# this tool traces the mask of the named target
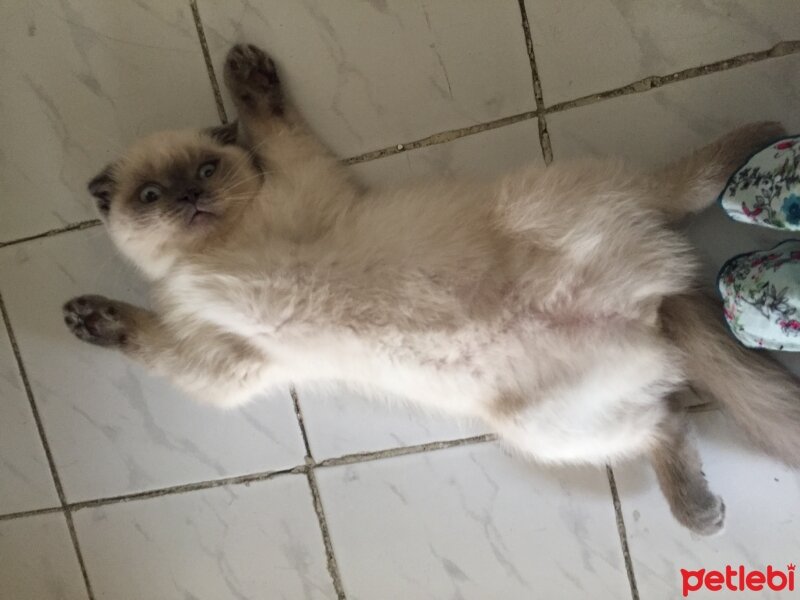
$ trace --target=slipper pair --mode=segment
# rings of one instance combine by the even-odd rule
[[[736,256],[725,263],[718,276],[718,287],[724,303],[725,318],[732,332],[746,347],[779,350],[800,351],[800,240],[787,240],[769,250],[752,252]],[[754,155],[729,179],[719,199],[721,207],[734,220],[787,231],[800,231],[800,135],[777,140]]]

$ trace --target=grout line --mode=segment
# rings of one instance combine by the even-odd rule
[[[290,392],[296,417],[306,452],[305,462],[307,467],[306,474],[312,498],[314,510],[316,514],[326,554],[327,568],[338,600],[346,600],[345,594],[336,558],[334,553],[333,546],[314,470],[316,466],[310,447],[298,395],[294,386],[290,386]]]
[[[66,506],[64,510],[64,515],[76,555],[87,592],[88,600],[94,600],[95,598],[89,577],[87,568],[82,553],[80,549],[79,542],[71,511]]]
[[[103,224],[99,219],[93,219],[75,223],[59,228],[46,231],[42,233],[32,235],[7,241],[0,241],[0,248],[1,248],[56,235],[67,232],[91,228]]]
[[[445,449],[494,441],[498,439],[497,434],[484,434],[467,438],[445,441],[432,442],[416,445],[371,452],[357,453],[326,459],[315,464],[316,467],[329,467],[362,463],[383,459]]]
[[[89,600],[95,600],[85,563],[79,544],[72,517],[67,507],[67,503],[61,479],[58,473],[51,448],[45,432],[43,421],[38,409],[26,370],[24,366],[20,349],[12,327],[9,314],[3,298],[0,293],[0,311],[23,385],[45,454],[59,501],[63,510],[74,549],[81,571]]]
[[[189,0],[189,4],[191,9],[195,26],[213,93],[217,110],[220,120],[223,124],[227,124],[228,120],[220,89],[211,58],[204,29],[200,15],[199,8],[196,0]]]
[[[83,509],[154,498],[232,485],[249,484],[291,474],[305,474],[311,466],[316,469],[363,463],[395,457],[492,441],[497,438],[492,433],[478,436],[447,441],[431,442],[414,446],[402,447],[376,451],[350,454],[295,466],[284,469],[189,483],[120,495],[68,503],[63,507],[55,507],[10,513],[0,515],[0,521],[58,512],[66,508],[73,512]]]
[[[344,590],[336,558],[334,553],[333,546],[325,515],[319,490],[313,468],[309,468],[306,473],[313,501],[314,508],[319,524],[327,559],[327,566],[338,600],[346,600],[346,596]]]
[[[766,50],[739,55],[713,63],[662,76],[650,76],[618,88],[558,103],[548,107],[540,105],[540,110],[529,111],[463,128],[444,131],[410,142],[371,151],[345,159],[344,163],[349,165],[381,158],[406,151],[447,142],[466,136],[533,118],[538,118],[540,114],[547,115],[625,95],[644,92],[674,83],[755,63],[774,58],[800,53],[800,40],[781,42]],[[538,71],[534,83],[534,94],[541,94],[541,84],[538,80]],[[550,144],[549,135],[545,129],[546,137],[542,143]]]
[[[329,458],[317,462],[312,459],[303,464],[279,470],[255,473],[190,483],[96,499],[66,503],[64,507],[54,507],[0,514],[0,521],[57,512],[65,508],[74,512],[82,509],[116,504],[209,489],[231,485],[247,484],[271,479],[282,475],[306,473],[310,468],[316,469],[363,463],[463,446],[492,442],[498,439],[497,434],[483,434],[466,438],[429,442],[417,445],[348,454]],[[719,409],[715,403],[705,403],[686,408],[691,413],[713,411]],[[300,427],[307,455],[311,456],[307,443],[307,437],[304,425]],[[299,404],[295,401],[296,393],[292,387],[292,397],[295,402],[295,411],[299,423],[303,416],[298,412]]]
[[[623,556],[630,587],[632,600],[640,600],[631,558],[626,529],[622,513],[620,500],[613,471],[609,465],[606,465],[606,470],[616,517],[617,527]]]
[[[174,495],[232,485],[247,484],[269,480],[282,475],[303,473],[308,469],[304,464],[293,467],[274,471],[270,471],[191,483],[172,486],[128,494],[71,503],[67,506],[72,511],[134,501],[150,499],[158,497]]]
[[[64,507],[55,507],[40,509],[35,509],[4,514],[0,515],[0,522],[20,518],[57,513],[62,511]]]
[[[791,40],[780,42],[766,50],[747,53],[704,65],[690,68],[667,75],[657,75],[649,76],[621,87],[595,94],[589,95],[555,104],[543,110],[547,114],[562,111],[595,103],[604,100],[621,96],[649,91],[666,85],[736,68],[768,59],[800,53],[800,40]]]
[[[312,454],[310,447],[308,436],[306,431],[298,396],[295,386],[290,386],[290,395],[293,403],[293,407],[304,446],[308,465],[309,459],[314,466]]]
[[[415,149],[449,142],[463,137],[509,125],[535,117],[539,113],[533,110],[462,128],[435,133],[426,137],[384,148],[371,151],[347,158],[342,161],[345,165],[350,165],[377,159]]]
[[[540,145],[543,158],[546,165],[551,164],[553,159],[552,149],[544,111],[545,107],[542,91],[542,87],[535,58],[530,26],[525,5],[525,0],[518,0],[519,7],[526,46],[531,72],[532,82],[537,112],[537,119]]]
[[[800,40],[791,40],[778,43],[770,49],[736,56],[703,66],[691,68],[665,76],[650,76],[619,88],[566,101],[542,108],[541,112],[542,116],[584,106],[616,97],[649,91],[666,85],[736,68],[766,60],[800,53]],[[369,161],[420,148],[449,142],[460,138],[539,117],[539,110],[533,110],[462,128],[438,132],[420,139],[362,153],[342,160],[343,165],[351,165]],[[0,248],[76,230],[80,230],[103,224],[97,219],[80,222],[26,237],[0,242]],[[549,156],[553,158],[548,131],[540,128],[541,143],[548,148]],[[222,110],[220,117],[223,123],[227,122],[223,107],[218,104],[218,110]],[[212,87],[216,86],[216,79],[212,77]],[[207,64],[212,74],[214,69]]]

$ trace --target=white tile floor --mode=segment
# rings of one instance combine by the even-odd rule
[[[59,304],[74,293],[92,291],[135,300],[147,292],[136,275],[117,258],[91,210],[84,184],[117,150],[140,134],[163,127],[210,125],[231,109],[226,98],[218,105],[196,27],[203,26],[210,63],[217,69],[230,42],[247,40],[268,48],[282,66],[288,89],[317,131],[367,185],[409,182],[435,174],[494,174],[519,164],[590,154],[619,153],[644,165],[661,163],[741,122],[772,117],[800,132],[800,13],[796,0],[524,1],[544,102],[539,120],[521,7],[517,0],[345,1],[235,0],[231,2],[65,0],[59,3],[13,0],[0,4],[0,287],[5,327],[0,328],[0,597],[18,600],[289,599],[346,597],[351,600],[589,598],[678,598],[680,569],[744,564],[753,569],[800,560],[800,476],[750,450],[713,412],[696,418],[708,475],[729,506],[727,532],[711,540],[694,537],[674,524],[646,463],[617,467],[618,515],[606,471],[539,468],[508,456],[475,423],[455,423],[373,403],[341,389],[322,394],[299,386],[300,428],[290,390],[282,390],[239,412],[223,413],[199,406],[119,357],[72,340],[61,323]],[[710,274],[733,253],[768,245],[776,236],[729,221],[713,210],[690,227]]]

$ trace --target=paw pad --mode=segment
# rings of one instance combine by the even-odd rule
[[[124,319],[118,303],[101,296],[82,296],[71,300],[62,307],[64,322],[73,334],[80,339],[100,346],[123,346],[128,340],[128,325]]]
[[[226,84],[239,105],[252,110],[263,108],[278,114],[282,111],[282,97],[280,91],[280,81],[273,61],[264,51],[253,45],[247,44],[239,44],[231,48],[226,58],[224,73]]]

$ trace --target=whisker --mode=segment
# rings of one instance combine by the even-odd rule
[[[264,174],[260,172],[259,173],[246,177],[242,179],[235,179],[236,172],[231,178],[235,180],[225,187],[215,193],[219,195],[224,196],[236,187],[244,184],[249,182],[253,180],[262,178]]]

